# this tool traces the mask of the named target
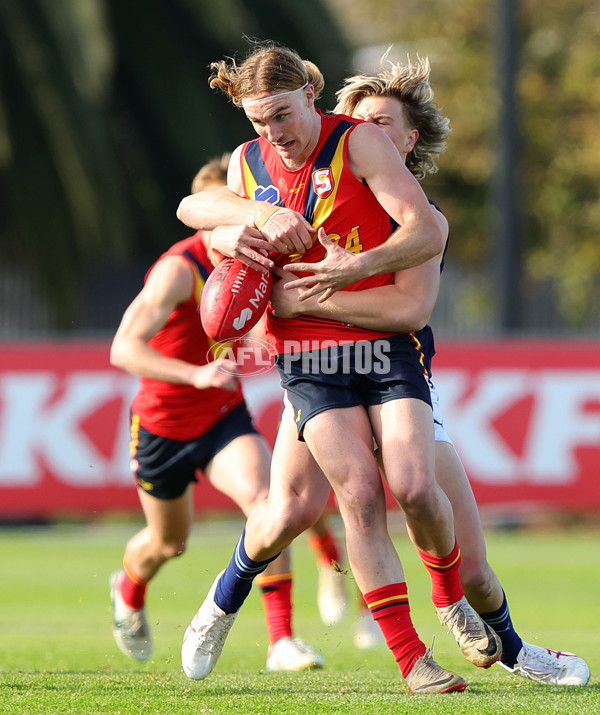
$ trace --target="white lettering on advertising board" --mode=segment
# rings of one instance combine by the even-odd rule
[[[600,447],[600,370],[558,370],[490,369],[481,371],[474,380],[470,380],[468,372],[459,370],[439,370],[434,376],[441,398],[441,408],[447,430],[469,473],[480,482],[494,484],[513,484],[519,482],[543,484],[567,485],[577,480],[579,468],[575,452],[582,447]],[[523,430],[524,452],[519,456],[511,449],[493,423],[495,419],[524,397],[531,397],[533,405],[529,420],[515,425],[515,429]]]
[[[34,486],[39,480],[42,463],[62,482],[75,486],[103,486],[109,477],[121,474],[125,483],[130,481],[127,469],[128,414],[130,401],[136,387],[136,380],[113,371],[73,371],[62,380],[50,371],[16,371],[4,373],[0,378],[0,487]],[[83,421],[109,402],[120,398],[123,405],[120,417],[121,424],[116,427],[113,448],[108,457],[100,452],[82,428]]]
[[[580,468],[576,450],[587,447],[600,448],[600,370],[536,369],[482,369],[472,377],[467,370],[441,369],[434,374],[448,433],[452,438],[470,476],[482,483],[501,486],[522,483],[566,486],[577,480]],[[42,469],[50,470],[57,480],[74,487],[130,484],[127,455],[129,406],[137,384],[136,378],[111,370],[83,371],[75,370],[63,377],[45,370],[22,371],[14,370],[0,374],[0,488],[33,487],[40,482]],[[245,392],[251,412],[258,416],[271,406],[282,407],[282,392],[275,371],[247,381]],[[83,425],[87,421],[102,430],[102,420],[91,420],[104,406],[115,401],[119,403],[117,423],[110,425],[113,442],[107,450],[100,450]],[[525,398],[531,399],[531,409],[507,428],[519,434],[522,448],[517,452],[494,422]]]

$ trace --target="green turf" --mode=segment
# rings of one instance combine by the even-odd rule
[[[516,713],[524,715],[531,713],[600,713],[600,629],[598,625],[600,578],[598,571],[599,534],[576,529],[563,532],[487,532],[489,556],[508,594],[514,622],[523,637],[531,642],[577,652],[588,660],[593,675],[586,688],[567,689],[538,685],[510,675],[497,666],[488,671],[479,671],[464,660],[451,638],[438,623],[429,600],[428,578],[404,534],[394,537],[406,568],[415,625],[428,646],[435,636],[435,658],[445,666],[463,674],[469,685],[465,693],[437,696],[410,696],[386,647],[368,651],[355,650],[352,640],[353,606],[341,626],[326,628],[320,623],[315,604],[316,567],[303,538],[294,547],[295,632],[322,650],[326,660],[326,670],[301,674],[267,673],[264,668],[267,643],[260,598],[253,592],[236,623],[214,673],[204,682],[189,681],[181,671],[179,652],[183,632],[217,572],[226,564],[241,527],[241,522],[199,522],[184,557],[167,565],[149,589],[148,605],[156,649],[151,661],[140,665],[120,654],[111,637],[107,582],[109,573],[119,565],[125,540],[137,529],[135,523],[0,530],[2,581],[0,591],[0,706],[5,713],[256,713],[281,715],[323,713],[388,715],[392,713]],[[346,576],[353,592],[352,576]]]

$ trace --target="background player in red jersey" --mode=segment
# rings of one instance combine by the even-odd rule
[[[148,270],[144,287],[125,312],[111,346],[111,364],[141,376],[139,389],[132,403],[131,434],[131,464],[147,525],[132,537],[126,546],[122,569],[111,576],[111,595],[114,611],[113,635],[121,651],[137,660],[146,660],[152,652],[151,636],[145,614],[146,587],[165,562],[184,553],[193,517],[193,487],[199,469],[213,485],[233,500],[246,516],[268,493],[270,460],[268,448],[253,426],[242,395],[237,365],[231,360],[210,357],[211,342],[203,332],[198,309],[202,287],[213,266],[207,256],[208,234],[200,231],[193,236],[177,243]],[[267,662],[268,670],[300,670],[324,665],[322,657],[303,640],[292,637],[291,576],[288,551],[272,562],[259,580],[270,640]],[[203,168],[192,183],[194,192],[213,185],[222,172],[221,162],[216,161]]]
[[[410,619],[406,586],[398,556],[387,533],[383,490],[373,450],[373,434],[381,447],[389,484],[403,508],[423,562],[432,576],[434,603],[470,661],[486,667],[500,657],[500,640],[466,602],[459,577],[460,552],[454,535],[451,507],[433,476],[433,432],[429,393],[414,336],[304,316],[290,320],[268,315],[267,328],[277,355],[276,364],[292,405],[299,438],[303,438],[334,489],[345,524],[349,560],[356,579],[412,692],[446,692],[465,689],[464,680],[437,665],[418,637]],[[228,178],[229,187],[241,197],[267,199],[274,205],[251,209],[243,223],[263,230],[275,216],[301,210],[306,221],[290,242],[290,232],[281,233],[282,256],[270,258],[283,266],[302,252],[310,271],[333,244],[328,233],[355,252],[353,281],[341,280],[352,291],[393,285],[393,276],[384,271],[417,265],[442,254],[448,224],[434,216],[425,197],[385,134],[368,123],[357,123],[346,117],[322,115],[313,105],[324,84],[319,69],[285,48],[263,43],[240,65],[215,62],[211,84],[223,90],[245,111],[260,138],[241,146],[233,155]],[[229,566],[218,578],[187,630],[182,648],[183,668],[190,678],[202,679],[212,671],[238,611],[248,593],[252,579],[282,547],[318,518],[327,500],[330,485],[312,470],[295,469],[293,479],[286,472],[286,460],[298,465],[307,451],[301,444],[297,456],[290,441],[289,421],[280,430],[274,453],[269,498],[252,512]],[[358,365],[362,347],[374,350],[388,348],[389,365],[373,365],[364,374]],[[328,362],[332,356],[320,342],[333,342],[344,357],[331,373]],[[319,230],[319,241],[313,243],[309,223]],[[286,450],[277,450],[284,430]],[[399,228],[390,235],[390,216]],[[346,351],[351,359],[346,370]]]

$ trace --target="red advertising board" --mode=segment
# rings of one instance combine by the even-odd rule
[[[600,342],[573,342],[553,341],[439,342],[434,373],[447,430],[461,455],[480,505],[600,511],[600,482],[597,477],[600,460]],[[53,342],[5,343],[0,346],[0,519],[52,517],[64,514],[97,514],[110,511],[140,510],[128,463],[128,428],[129,404],[137,383],[135,378],[112,368],[108,362],[108,341],[87,342]],[[244,377],[244,392],[259,429],[272,443],[281,410],[281,389],[274,369]],[[233,504],[203,481],[195,491],[197,509],[235,509]]]
[[[600,342],[596,341],[527,341],[440,343],[434,366],[434,379],[438,389],[447,430],[453,440],[469,475],[478,502],[483,505],[489,504],[543,506],[583,511],[600,511],[600,482],[597,477],[600,460]]]

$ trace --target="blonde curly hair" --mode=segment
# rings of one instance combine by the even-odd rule
[[[421,180],[429,173],[435,173],[438,169],[435,159],[437,155],[445,151],[447,138],[450,132],[449,119],[443,116],[434,101],[434,94],[429,82],[430,70],[429,60],[418,58],[414,62],[408,59],[406,64],[397,63],[387,60],[389,49],[380,60],[380,71],[375,74],[365,74],[352,76],[346,79],[341,89],[336,93],[337,103],[334,113],[352,115],[358,105],[364,98],[372,96],[390,97],[396,99],[401,103],[407,120],[410,126],[418,130],[419,137],[413,149],[406,158],[406,165],[417,179]]]

